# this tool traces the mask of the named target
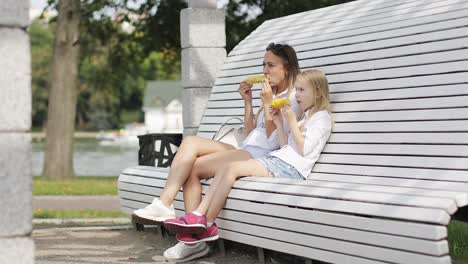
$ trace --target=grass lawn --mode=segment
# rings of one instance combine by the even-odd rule
[[[468,223],[454,220],[448,225],[448,236],[450,252],[451,257],[455,260],[459,261],[468,262]]]
[[[117,195],[117,181],[118,177],[87,177],[77,177],[72,179],[60,180],[56,180],[46,179],[42,177],[34,177],[33,182],[33,195],[39,196],[40,195]]]
[[[48,219],[55,218],[59,219],[72,218],[114,218],[127,217],[129,216],[118,211],[104,210],[95,210],[91,209],[77,210],[61,210],[39,209],[34,209],[34,219]]]

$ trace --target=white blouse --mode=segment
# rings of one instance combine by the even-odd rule
[[[288,134],[288,144],[283,146],[282,148],[271,153],[269,155],[277,157],[297,169],[298,172],[306,179],[310,173],[315,163],[318,159],[331,133],[332,127],[332,119],[331,114],[327,111],[319,111],[313,115],[310,119],[307,120],[307,111],[303,116],[303,117],[298,124],[300,126],[305,123],[302,133],[304,137],[304,144],[303,155],[300,154],[301,152],[294,139],[293,133],[289,130]]]
[[[243,142],[241,146],[241,150],[249,147],[247,146],[252,146],[259,147],[266,150],[266,154],[272,151],[280,148],[279,138],[277,130],[274,130],[268,138],[266,134],[265,124],[265,120],[264,109],[256,116],[256,126],[250,133]],[[289,97],[291,101],[291,106],[292,110],[296,113],[296,116],[301,116],[302,112],[295,98],[295,92],[291,92]],[[287,98],[287,89],[281,93],[273,97],[275,98]],[[284,125],[285,131],[289,130],[288,123],[285,117],[283,115]]]

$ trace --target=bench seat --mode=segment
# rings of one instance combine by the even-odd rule
[[[444,191],[429,192],[424,189],[387,186],[384,190],[378,186],[366,184],[350,184],[339,182],[314,180],[302,181],[256,177],[247,177],[238,181],[231,192],[227,203],[217,222],[222,238],[245,243],[244,239],[248,239],[249,244],[284,251],[274,247],[275,243],[293,243],[298,245],[291,245],[295,250],[286,252],[299,251],[301,256],[313,258],[306,252],[320,252],[332,245],[340,248],[345,247],[344,255],[325,260],[331,262],[342,262],[344,257],[350,263],[379,263],[360,258],[351,261],[346,254],[355,254],[362,251],[358,256],[387,260],[399,263],[449,263],[446,225],[450,219],[449,208],[455,206],[457,199],[466,205],[468,193]],[[134,209],[144,206],[162,193],[168,169],[140,166],[123,170],[119,180],[119,196],[124,199],[123,208],[124,212],[131,213]],[[179,193],[174,204],[178,215],[184,214],[182,193]],[[210,181],[203,181],[203,192],[206,192]],[[266,240],[273,240],[270,247]],[[262,241],[254,244],[250,241]],[[418,256],[422,254],[430,256]]]
[[[447,238],[447,224],[468,209],[468,0],[407,0],[385,1],[358,0],[352,2],[265,21],[230,52],[217,77],[199,127],[198,136],[211,138],[225,120],[235,116],[243,118],[243,102],[237,91],[239,82],[249,75],[261,75],[263,56],[268,43],[285,41],[296,49],[301,70],[315,68],[324,71],[329,79],[332,108],[335,122],[331,136],[320,157],[306,181],[252,177],[246,177],[237,181],[217,222],[222,238],[313,259],[335,263],[451,263]],[[124,169],[119,178],[119,194],[123,211],[129,213],[146,205],[161,194],[169,169],[142,166]],[[253,86],[254,114],[260,105],[260,86]],[[183,214],[183,195],[179,193],[174,204],[178,215]],[[211,181],[203,181],[204,193]]]

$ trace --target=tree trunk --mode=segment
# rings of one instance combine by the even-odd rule
[[[78,85],[79,45],[80,30],[79,26],[80,22],[80,0],[59,0],[58,11],[58,18],[55,39],[50,90],[49,95],[48,116],[46,132],[46,145],[43,175],[48,178],[69,178],[74,177],[73,164],[73,139],[76,110]]]

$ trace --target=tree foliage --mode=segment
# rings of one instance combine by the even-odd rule
[[[31,23],[29,30],[31,42],[32,74],[32,84],[33,104],[32,123],[33,127],[38,127],[43,125],[43,123],[47,116],[48,93],[50,70],[52,55],[51,51],[53,46],[53,34],[48,27],[48,25],[37,20],[36,20]]]
[[[79,70],[79,90],[76,123],[79,130],[93,129],[91,130],[117,128],[121,126],[121,115],[123,110],[140,110],[147,80],[160,79],[180,79],[180,47],[179,18],[180,10],[186,7],[186,3],[182,0],[164,0],[160,2],[155,0],[149,0],[137,6],[132,1],[124,0],[120,1],[102,0],[81,0],[81,35],[80,42],[81,50]],[[53,17],[48,24],[37,20],[30,26],[31,42],[33,53],[33,118],[35,127],[42,127],[46,121],[47,105],[47,93],[49,85],[49,73],[53,42],[53,28],[57,20]],[[53,10],[57,8],[55,0],[50,0],[47,10]],[[44,44],[42,38],[49,38],[49,45]]]

